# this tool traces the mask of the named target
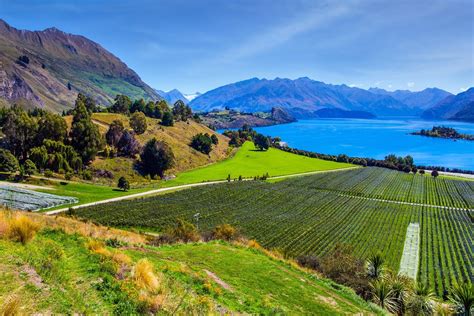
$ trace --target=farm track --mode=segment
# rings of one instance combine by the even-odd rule
[[[164,188],[156,189],[144,192],[117,197],[78,205],[74,205],[67,207],[50,211],[44,212],[44,214],[49,215],[55,215],[66,211],[71,208],[76,209],[94,206],[98,205],[126,200],[133,199],[146,196],[151,196],[165,192],[178,190],[191,188],[196,187],[216,184],[223,183],[227,183],[227,180],[220,180],[216,181],[212,181],[181,185]],[[350,170],[354,169],[358,169],[360,167],[351,167],[351,168],[328,170],[316,171],[294,174],[278,176],[270,177],[267,179],[281,179],[297,177],[311,175],[315,174],[337,172]],[[243,179],[243,181],[250,181],[254,179]]]

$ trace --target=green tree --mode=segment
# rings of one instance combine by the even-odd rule
[[[211,140],[214,145],[216,145],[220,142],[219,141],[218,137],[214,134],[211,135]]]
[[[143,98],[134,101],[130,108],[130,113],[141,112],[145,112],[146,108],[146,104]]]
[[[18,161],[14,155],[8,150],[4,149],[0,149],[0,171],[5,172],[15,172],[19,170],[19,165]]]
[[[66,141],[67,133],[67,125],[65,119],[58,114],[46,113],[38,120],[38,130],[36,140],[36,145],[41,145],[45,139],[49,139],[62,142]]]
[[[173,126],[174,124],[174,120],[173,116],[171,112],[164,112],[162,116],[162,119],[161,124],[164,126]]]
[[[77,153],[79,153],[82,158],[83,163],[87,164],[97,155],[98,151],[102,148],[103,144],[102,138],[96,125],[92,123],[90,116],[83,102],[78,99],[76,103],[70,135],[71,139],[71,144]]]
[[[212,151],[212,142],[211,138],[207,133],[205,134],[200,133],[194,136],[193,137],[190,146],[201,153],[208,154]]]
[[[124,126],[121,120],[114,120],[110,125],[108,131],[107,131],[105,136],[107,144],[111,145],[112,146],[117,146],[118,143],[124,131]]]
[[[437,170],[433,170],[431,173],[431,176],[435,178],[439,176],[439,172]]]
[[[187,119],[192,117],[192,111],[190,107],[185,104],[182,100],[177,100],[174,105],[172,111],[173,116],[177,119],[176,120],[186,121]]]
[[[124,178],[123,176],[119,178],[118,183],[118,188],[122,189],[124,191],[128,191],[130,189],[130,185],[128,181],[125,177]]]
[[[270,146],[270,140],[265,136],[261,134],[257,134],[254,139],[255,146],[261,150],[267,150]]]
[[[24,162],[24,171],[26,175],[30,176],[37,172],[37,170],[36,166],[32,160],[28,159]]]
[[[136,112],[131,115],[130,120],[130,125],[135,132],[135,133],[139,135],[144,133],[146,131],[147,127],[147,123],[145,115],[143,112]]]
[[[15,156],[20,159],[25,160],[27,159],[29,150],[35,145],[35,140],[38,128],[37,122],[35,118],[29,116],[27,112],[16,106],[14,106],[6,115],[2,129],[4,136],[4,142],[6,146],[11,152]]]
[[[114,103],[111,108],[112,112],[119,113],[128,114],[132,103],[129,97],[125,95],[117,95],[115,98]]]
[[[155,137],[146,143],[140,156],[144,173],[151,175],[153,177],[157,175],[163,177],[165,171],[172,167],[174,164],[174,160],[175,160],[173,152],[170,146],[164,142],[159,141]]]
[[[94,99],[81,93],[79,93],[77,97],[77,100],[79,100],[84,104],[86,108],[90,115],[91,114],[97,112],[97,110],[98,110]]]
[[[29,157],[35,164],[38,168],[42,169],[46,167],[47,166],[48,158],[48,152],[45,146],[39,146],[41,147],[36,147],[32,148],[30,152]]]

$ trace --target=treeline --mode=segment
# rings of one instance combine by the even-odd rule
[[[229,130],[224,131],[224,135],[230,138],[229,144],[230,146],[239,147],[246,141],[252,141],[258,149],[262,150],[266,150],[270,147],[277,147],[281,139],[277,137],[274,138],[258,133],[254,130],[247,124],[244,124],[243,127],[235,131]]]
[[[0,124],[2,128],[3,137],[1,142],[0,161],[8,161],[7,165],[0,163],[0,171],[9,172],[15,172],[20,171],[20,175],[25,174],[29,175],[39,170],[46,170],[69,174],[74,173],[81,174],[85,166],[89,164],[103,147],[104,143],[97,127],[91,120],[91,112],[86,105],[95,105],[93,100],[79,93],[72,113],[73,117],[70,132],[65,121],[61,116],[37,108],[28,112],[15,105],[11,108],[0,110]]]
[[[414,132],[410,134],[414,135],[418,135],[430,137],[447,138],[451,139],[455,139],[474,140],[474,135],[463,134],[459,133],[456,129],[444,126],[434,126],[431,130],[427,129],[429,130],[422,129],[418,132]]]

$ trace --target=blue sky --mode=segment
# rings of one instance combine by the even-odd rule
[[[203,92],[225,84],[254,77],[265,78],[286,77],[292,79],[305,76],[329,83],[344,83],[365,88],[376,86],[390,90],[399,89],[421,90],[427,87],[439,87],[455,93],[474,85],[474,0],[385,1],[381,0],[368,1],[268,0],[196,0],[150,1],[146,0],[58,1],[54,0],[24,1],[0,0],[0,17],[13,26],[22,29],[39,30],[53,26],[70,33],[81,34],[99,43],[129,65],[152,87],[164,90],[176,88],[186,93]]]

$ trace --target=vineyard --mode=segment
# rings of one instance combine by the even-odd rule
[[[229,223],[238,227],[245,236],[256,239],[266,247],[277,248],[288,255],[313,254],[321,256],[331,251],[338,242],[353,244],[356,256],[365,257],[375,251],[381,251],[391,268],[398,272],[409,223],[420,223],[420,257],[418,279],[431,285],[440,296],[455,280],[474,280],[474,241],[472,215],[468,209],[473,207],[474,182],[430,178],[422,175],[410,175],[378,168],[363,168],[335,173],[321,174],[295,178],[275,183],[267,183],[259,181],[237,182],[195,188],[155,197],[120,202],[78,210],[78,215],[107,225],[129,227],[142,227],[158,231],[174,223],[176,218],[184,218],[193,221],[195,213],[200,213],[199,222],[200,229],[206,231],[222,223]],[[418,205],[400,204],[392,201],[424,203],[429,205]],[[430,205],[450,206],[454,208],[438,208]]]

